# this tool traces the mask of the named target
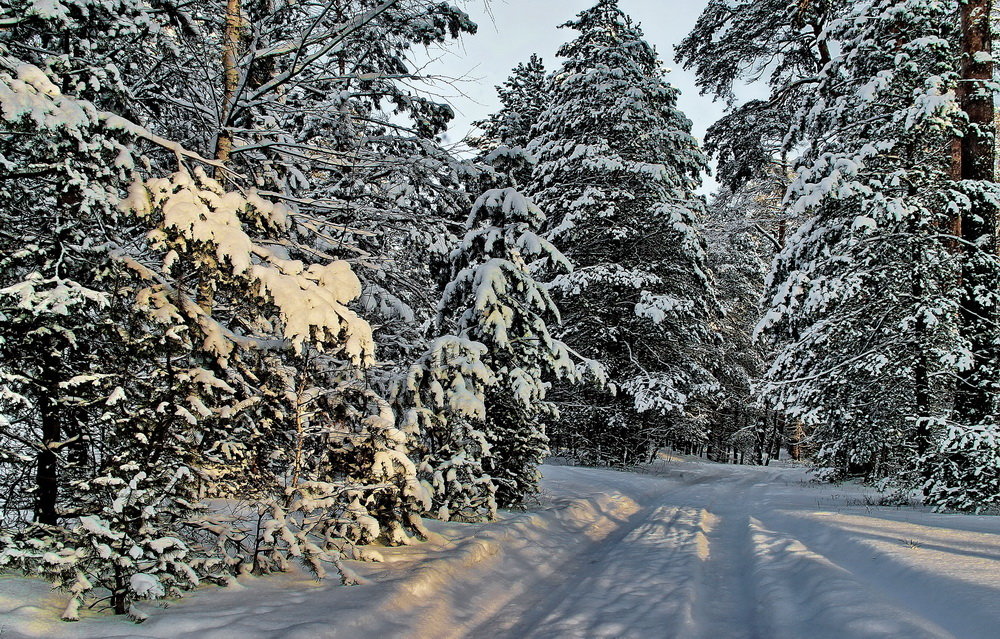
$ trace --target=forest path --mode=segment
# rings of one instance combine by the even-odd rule
[[[855,487],[814,486],[792,468],[745,468],[701,463],[660,466],[662,490],[646,498],[639,510],[608,535],[587,545],[547,575],[508,574],[512,595],[502,606],[472,623],[454,625],[444,636],[531,638],[568,637],[661,637],[698,639],[723,638],[972,638],[996,636],[1000,607],[1000,521],[870,506],[874,498]],[[958,523],[989,523],[993,533],[953,529],[930,520]]]
[[[748,519],[742,500],[734,512],[731,494],[760,492],[752,478],[725,475],[718,477],[694,476],[680,479],[615,533],[574,558],[544,584],[529,589],[469,635],[486,636],[490,627],[499,629],[498,637],[656,637],[660,636],[713,637],[755,636],[754,611],[744,596],[746,555],[742,550],[749,544]]]
[[[385,563],[351,563],[371,584],[345,589],[332,580],[318,582],[301,573],[242,579],[233,588],[206,588],[164,609],[148,606],[150,619],[139,626],[92,611],[74,625],[56,621],[63,600],[40,581],[0,576],[0,638],[195,637],[199,639],[299,639],[383,637],[414,639],[628,638],[711,639],[990,639],[1000,635],[1000,517],[932,514],[920,508],[873,506],[878,496],[858,485],[815,485],[805,469],[791,466],[739,467],[666,457],[636,473],[546,465],[539,501],[526,512],[507,512],[492,524],[428,523],[436,533],[431,541],[406,548],[380,549]]]

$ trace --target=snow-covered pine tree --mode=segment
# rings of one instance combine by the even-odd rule
[[[413,45],[439,43],[476,28],[466,15],[454,6],[422,0],[387,2],[336,0],[310,5],[233,0],[218,14],[201,14],[181,36],[186,42],[150,68],[150,80],[137,91],[158,107],[147,116],[167,128],[180,121],[185,144],[225,162],[232,173],[216,173],[227,181],[242,173],[269,198],[288,203],[289,239],[279,241],[289,258],[309,262],[345,257],[360,265],[366,280],[361,305],[380,320],[381,339],[392,362],[367,372],[366,378],[384,391],[388,381],[421,345],[420,322],[433,314],[432,280],[428,264],[432,243],[447,233],[444,222],[468,205],[460,183],[468,167],[443,150],[437,138],[452,115],[451,108],[412,91],[409,81],[416,76],[406,56]],[[295,376],[282,372],[287,365],[299,373],[301,364],[260,361],[278,368],[264,376],[276,385],[265,391],[278,398],[297,396]],[[185,73],[192,63],[217,54],[206,33],[224,43],[223,65],[202,76]],[[398,443],[374,430],[367,445],[354,440],[363,434],[339,428],[350,450],[368,450],[377,440],[397,451]],[[403,510],[385,528],[385,537],[398,541],[413,518]],[[271,400],[278,421],[299,410],[294,400],[291,406]],[[346,380],[325,380],[327,394],[345,383],[351,388],[353,374],[345,370]],[[371,466],[376,485],[384,467]],[[205,122],[205,113],[218,114],[218,119]],[[353,424],[377,424],[378,420],[365,419]],[[410,484],[400,479],[401,491]]]
[[[716,384],[706,362],[713,338],[710,322],[717,312],[705,266],[703,242],[697,227],[704,204],[694,193],[706,161],[690,133],[691,124],[676,108],[677,91],[667,83],[655,50],[644,39],[641,31],[613,0],[602,0],[565,25],[580,34],[558,51],[566,60],[548,84],[548,105],[539,118],[529,150],[538,156],[529,193],[550,216],[548,237],[563,246],[577,270],[556,280],[553,287],[566,321],[561,338],[582,354],[604,363],[616,393],[591,391],[565,396],[564,420],[553,424],[560,446],[578,449],[596,462],[635,463],[669,437],[702,439],[703,427],[697,423],[698,405],[714,392]]]
[[[749,180],[769,180],[784,173],[773,171],[774,164],[785,164],[783,157],[795,140],[786,140],[799,110],[812,102],[819,72],[831,61],[831,49],[826,30],[830,22],[842,14],[853,3],[843,0],[800,1],[796,0],[710,0],[691,32],[676,48],[677,60],[696,75],[696,81],[702,92],[725,101],[729,107],[727,114],[710,128],[706,137],[706,149],[718,160],[718,181],[735,192]],[[735,90],[741,82],[766,84],[768,97],[739,103]]]
[[[165,321],[189,334],[196,348],[212,358],[203,365],[224,376],[239,404],[222,412],[224,428],[201,435],[220,466],[250,479],[270,561],[254,554],[247,560],[255,569],[284,568],[289,557],[303,557],[321,575],[320,559],[338,560],[342,540],[405,542],[407,529],[421,534],[417,514],[423,506],[413,464],[407,459],[385,405],[363,387],[363,369],[372,363],[374,348],[370,326],[346,306],[361,294],[361,284],[344,260],[306,265],[275,249],[289,225],[289,208],[250,194],[228,192],[205,174],[181,172],[168,178],[136,183],[124,206],[157,230],[147,236],[154,255],[163,255],[162,263],[134,264],[152,284],[139,294]],[[213,304],[209,309],[198,303],[201,286],[184,292],[170,282],[193,282],[208,271]]]
[[[37,458],[37,489],[22,493],[33,500],[34,521],[55,525],[58,518],[59,451],[72,439],[79,439],[84,410],[68,407],[66,395],[77,394],[78,401],[106,391],[92,388],[106,362],[87,361],[87,342],[101,343],[102,320],[110,301],[99,280],[108,268],[107,234],[101,223],[115,224],[117,189],[128,183],[128,168],[133,160],[127,145],[128,136],[103,126],[102,115],[94,105],[65,95],[66,90],[81,91],[110,100],[121,98],[125,90],[113,71],[107,68],[106,37],[134,37],[143,30],[137,22],[142,6],[129,2],[96,6],[82,15],[62,15],[58,8],[32,2],[17,2],[1,7],[9,26],[1,36],[3,122],[12,133],[3,138],[4,165],[0,285],[4,321],[1,339],[5,404],[1,413],[19,427],[39,433],[26,439],[45,443],[37,449],[28,443],[30,457]],[[75,55],[87,47],[97,49],[88,56]]]
[[[116,63],[136,53],[122,41],[157,48],[169,20],[139,1],[74,3],[12,2],[0,6],[6,28],[0,38],[0,110],[8,135],[3,136],[3,203],[0,207],[0,352],[0,396],[0,480],[4,485],[2,526],[10,533],[0,563],[51,578],[71,595],[64,617],[73,619],[83,596],[95,587],[108,588],[115,612],[127,612],[133,599],[175,592],[198,583],[195,555],[174,537],[183,521],[197,510],[185,429],[171,430],[163,427],[182,421],[174,412],[184,397],[163,404],[153,422],[143,423],[135,408],[153,409],[163,396],[147,396],[143,381],[157,365],[161,352],[148,347],[160,336],[146,336],[150,322],[133,308],[134,298],[120,296],[122,283],[132,279],[117,259],[118,249],[132,227],[116,207],[138,159],[136,137],[156,138],[132,129],[106,109],[119,107],[128,100],[125,75]],[[170,384],[171,398],[199,385]]]
[[[358,273],[365,285],[361,302],[375,324],[382,363],[368,377],[384,393],[427,346],[422,331],[432,320],[437,299],[435,266],[445,257],[447,241],[466,214],[472,200],[464,185],[480,171],[448,150],[441,138],[454,114],[449,104],[414,88],[426,81],[411,62],[413,47],[442,45],[464,34],[475,33],[477,26],[456,5],[428,0],[405,0],[382,7],[383,2],[335,0],[339,12],[385,8],[377,16],[349,35],[335,56],[316,69],[308,83],[327,83],[311,93],[327,97],[319,116],[307,118],[308,126],[300,129],[295,121],[287,123],[290,130],[327,155],[310,165],[311,180],[298,186],[299,196],[312,199],[306,211],[330,226],[329,237],[340,241],[324,243],[324,248],[338,255],[353,257],[357,248]],[[337,71],[332,74],[325,70],[329,65]]]
[[[534,158],[525,151],[531,139],[531,130],[545,106],[546,74],[542,59],[533,53],[528,62],[518,64],[503,85],[496,87],[501,106],[499,111],[474,124],[482,131],[482,135],[473,138],[470,143],[480,151],[480,159],[499,173],[499,181],[517,188],[525,188],[529,181]]]
[[[727,103],[727,113],[707,130],[704,147],[717,163],[717,178],[726,191],[720,194],[728,203],[742,202],[760,213],[759,202],[777,200],[768,216],[777,222],[769,234],[781,245],[802,220],[790,217],[789,209],[780,205],[789,183],[790,168],[799,149],[793,136],[795,116],[803,106],[811,104],[818,74],[831,59],[829,40],[824,36],[827,25],[851,4],[840,0],[800,2],[793,0],[734,1],[710,0],[690,33],[676,48],[677,60],[694,73],[701,91]],[[801,437],[801,424],[796,420],[788,420],[774,412],[774,406],[765,406],[765,416],[788,424],[787,443],[795,446]],[[744,354],[742,339],[731,332],[732,345],[721,344],[720,355],[723,359],[740,359]],[[743,82],[765,90],[767,98],[739,101],[736,90]],[[763,222],[757,214],[743,223],[753,225]]]
[[[963,130],[952,143],[952,173],[959,194],[967,198],[958,216],[952,213],[956,233],[961,239],[960,330],[968,356],[959,369],[954,417],[937,442],[934,451],[922,461],[928,481],[924,485],[925,495],[938,507],[977,511],[990,508],[1000,508],[1000,324],[1000,298],[995,287],[1000,275],[997,232],[1000,209],[1000,187],[997,183],[995,103],[998,91],[995,81],[995,63],[993,59],[993,0],[968,0],[959,4],[959,35],[956,53],[960,54],[959,75],[956,91],[964,122]]]
[[[471,201],[462,184],[476,170],[447,151],[439,139],[453,115],[451,107],[413,88],[422,81],[409,56],[413,47],[442,44],[464,33],[475,33],[476,25],[456,5],[428,0],[325,0],[315,3],[234,0],[219,4],[217,13],[201,13],[188,31],[177,33],[184,45],[160,59],[147,61],[148,81],[134,89],[147,117],[188,147],[208,157],[225,156],[227,165],[267,197],[291,205],[294,237],[311,247],[309,260],[320,254],[353,261],[364,284],[362,301],[366,314],[374,319],[384,361],[368,378],[383,391],[423,349],[421,326],[432,318],[436,300],[431,265],[436,240],[449,235],[449,222],[458,226]],[[199,75],[187,71],[219,58],[218,41],[229,43],[224,63]]]
[[[857,4],[827,29],[839,52],[819,74],[817,105],[801,109],[796,138],[810,142],[788,199],[792,212],[811,214],[776,261],[770,280],[770,309],[759,327],[767,335],[778,338],[779,348],[762,391],[780,408],[812,427],[818,462],[836,475],[859,474],[875,479],[913,471],[949,415],[955,374],[962,365],[961,345],[956,339],[958,265],[951,240],[945,238],[952,216],[968,207],[968,200],[950,181],[950,158],[944,151],[959,122],[951,83],[955,80],[956,4],[921,0],[879,1]]]
[[[803,220],[782,204],[796,156],[802,150],[795,126],[797,114],[813,105],[818,75],[832,59],[827,26],[850,7],[851,3],[838,0],[800,2],[793,0],[734,1],[710,0],[690,33],[676,48],[678,61],[695,73],[701,91],[727,103],[727,114],[707,129],[704,147],[717,163],[716,177],[723,187],[716,204],[723,204],[727,227],[737,232],[736,243],[747,242],[756,232],[774,254]],[[720,362],[741,360],[747,352],[745,337],[729,316],[726,322],[729,343],[720,344]],[[774,405],[764,406],[765,432],[773,431],[775,421],[788,427],[787,442],[797,456],[802,424],[776,413]],[[742,261],[740,254],[714,253],[713,268],[729,269]],[[766,91],[767,98],[739,101],[737,88],[744,83]],[[741,209],[746,218],[739,219]]]
[[[973,244],[934,236],[939,233],[959,235],[961,214],[972,199],[942,181],[949,161],[941,158],[949,133],[962,123],[947,92],[962,55],[957,36],[961,9],[969,16],[981,10],[963,2],[775,2],[710,2],[691,35],[677,48],[681,61],[696,72],[704,90],[734,102],[734,81],[755,82],[768,73],[769,99],[740,105],[710,130],[710,141],[728,185],[751,179],[766,163],[804,152],[803,166],[827,163],[801,180],[783,213],[789,219],[822,209],[827,213],[809,220],[788,251],[801,251],[795,266],[779,260],[773,282],[788,296],[811,300],[811,325],[824,345],[814,356],[824,361],[832,350],[848,354],[809,370],[789,371],[778,394],[765,395],[765,401],[796,394],[793,388],[824,386],[830,396],[777,405],[810,414],[806,421],[820,425],[815,437],[823,464],[876,476],[921,466],[925,477],[935,462],[916,462],[930,453],[942,468],[958,469],[959,447],[970,446],[970,455],[993,461],[970,463],[968,470],[997,465],[989,444],[989,429],[964,430],[956,421],[945,427],[955,389],[984,386],[962,382],[962,344],[947,336],[960,328],[955,322],[959,296],[951,278],[960,267],[954,251]],[[883,324],[851,326],[848,299],[869,288],[872,296],[883,281],[896,285],[877,299],[905,318],[906,337],[893,339]],[[810,347],[793,332],[768,333],[782,367],[794,358],[809,359]],[[862,229],[849,228],[855,218],[867,227],[867,206],[874,211],[899,209],[861,241]],[[989,64],[985,57],[965,54],[966,69]],[[844,297],[818,293],[820,280],[834,290],[843,284]],[[852,50],[874,51],[881,37],[883,63]],[[804,204],[802,183],[823,184],[827,187],[809,189],[816,197]],[[775,316],[802,311],[779,306],[771,308]],[[991,100],[981,97],[973,111],[982,111]],[[969,192],[985,193],[981,178]],[[961,445],[937,438],[950,432]],[[877,143],[870,147],[850,141],[864,138]],[[946,455],[933,453],[940,445],[951,451]],[[838,185],[853,181],[859,192]],[[988,270],[993,257],[977,261]],[[858,294],[855,315],[865,305]],[[844,205],[842,219],[831,210]],[[905,274],[904,279],[893,278],[894,268]],[[958,82],[960,89],[980,80]],[[877,113],[863,111],[877,103]],[[979,35],[979,47],[990,40]],[[883,332],[881,339],[865,331]],[[989,251],[971,251],[981,258]],[[892,148],[877,147],[880,139]]]

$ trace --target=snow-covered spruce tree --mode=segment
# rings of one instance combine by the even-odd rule
[[[547,90],[549,103],[539,118],[529,150],[538,157],[530,192],[541,208],[550,214],[548,237],[563,246],[577,270],[556,280],[553,289],[565,317],[561,339],[583,355],[603,362],[616,393],[590,390],[561,396],[564,419],[552,425],[558,446],[577,450],[596,462],[634,463],[670,437],[700,439],[704,433],[698,421],[698,407],[717,387],[706,361],[713,338],[710,323],[716,312],[697,226],[704,204],[694,193],[706,162],[690,132],[691,124],[676,108],[677,91],[666,82],[661,62],[636,25],[610,0],[602,0],[566,25],[580,34],[558,52],[566,61],[552,77]]]
[[[378,448],[365,473],[330,466],[329,446],[320,446],[309,461],[319,472],[295,474],[290,481],[276,454],[292,456],[282,437],[291,420],[302,424],[302,412],[288,409],[295,397],[277,395],[261,410],[264,373],[276,369],[256,362],[258,352],[287,353],[286,360],[316,348],[360,364],[370,356],[371,339],[369,326],[342,305],[360,294],[360,285],[344,262],[304,267],[254,242],[243,230],[250,227],[279,234],[287,228],[284,207],[224,190],[204,174],[182,171],[167,179],[136,182],[122,210],[143,223],[138,227],[119,226],[103,286],[114,283],[110,319],[93,318],[111,334],[107,342],[91,342],[85,350],[93,361],[123,364],[128,369],[74,377],[61,386],[71,407],[88,418],[85,431],[68,439],[65,465],[76,471],[61,483],[60,520],[47,525],[16,526],[0,562],[49,577],[72,594],[65,616],[74,619],[78,606],[93,588],[107,588],[116,613],[130,612],[133,599],[160,597],[258,561],[256,553],[231,554],[232,547],[209,547],[195,529],[217,532],[199,516],[198,499],[210,465],[230,465],[236,453],[255,445],[270,446],[262,457],[274,466],[265,470],[278,480],[265,486],[255,502],[274,506],[264,526],[273,535],[267,553],[307,559],[321,573],[320,559],[338,563],[343,525],[378,530],[379,521],[363,508],[374,490],[393,491],[395,478],[408,472],[408,488],[418,489],[412,465],[381,451],[399,450],[398,442],[383,442],[386,426],[374,423],[362,440]],[[105,396],[89,399],[73,391],[86,383],[105,390]],[[339,523],[338,536],[313,537],[317,520],[325,531]],[[346,418],[332,433],[323,443],[342,441]],[[87,103],[75,103],[55,92],[51,96],[85,111]],[[204,305],[205,282],[210,283],[212,308]],[[301,499],[296,490],[307,481],[310,499]],[[300,377],[314,370],[298,361]],[[407,516],[404,508],[390,514],[395,519]],[[11,341],[31,347],[31,341]]]
[[[514,189],[486,191],[473,206],[461,244],[451,253],[452,277],[439,304],[439,327],[487,346],[483,361],[493,371],[497,381],[484,393],[486,438],[490,450],[483,467],[497,485],[497,501],[500,506],[518,505],[525,496],[536,491],[539,477],[537,468],[549,451],[542,419],[557,416],[554,404],[545,400],[548,386],[557,378],[572,382],[579,381],[579,373],[567,347],[550,333],[549,326],[560,322],[560,314],[546,288],[534,278],[538,272],[572,271],[571,264],[551,242],[537,235],[546,218],[540,209]]]
[[[431,341],[424,355],[412,365],[397,391],[395,402],[401,413],[404,427],[416,444],[421,479],[431,498],[427,513],[440,520],[481,521],[492,519],[496,511],[496,485],[484,469],[484,459],[492,452],[483,426],[486,418],[485,389],[497,383],[494,373],[482,362],[487,350],[484,344],[453,335],[447,335]]]
[[[118,238],[109,233],[123,217],[115,210],[116,188],[124,185],[117,160],[130,159],[121,132],[108,131],[93,105],[64,96],[38,67],[21,63],[15,78],[0,71],[0,100],[9,128],[18,132],[2,152],[23,175],[4,181],[6,199],[0,215],[4,228],[0,311],[5,329],[0,344],[3,355],[0,446],[7,453],[0,463],[4,492],[2,526],[12,531],[11,547],[4,549],[0,562],[49,578],[72,594],[64,617],[74,619],[83,596],[95,586],[109,589],[114,610],[127,613],[132,598],[157,596],[198,583],[183,542],[174,543],[178,522],[192,514],[193,485],[181,439],[188,429],[162,429],[163,424],[182,422],[168,413],[155,416],[159,428],[148,431],[139,426],[141,409],[155,406],[142,381],[149,372],[147,340],[141,337],[149,324],[139,321],[140,332],[128,332],[139,318],[118,296],[120,275],[108,246]],[[190,392],[178,379],[167,380],[170,394]]]
[[[542,59],[534,53],[528,62],[518,64],[503,85],[496,87],[501,105],[501,110],[474,124],[482,131],[482,135],[472,139],[471,143],[480,151],[480,160],[489,165],[499,174],[497,178],[500,182],[519,188],[525,188],[529,181],[534,158],[525,150],[531,139],[531,130],[545,106],[546,74]]]
[[[162,262],[132,265],[153,283],[138,295],[155,307],[163,320],[188,332],[200,351],[214,359],[204,365],[225,375],[239,403],[222,411],[223,428],[203,435],[223,471],[234,466],[257,484],[248,491],[259,522],[249,547],[241,546],[239,559],[257,570],[283,569],[292,558],[303,558],[320,575],[323,561],[331,561],[340,569],[339,557],[347,542],[383,541],[404,544],[412,531],[422,535],[418,514],[423,507],[422,493],[387,404],[364,387],[362,373],[372,362],[374,345],[369,324],[345,306],[361,295],[361,284],[345,261],[309,264],[288,258],[280,242],[290,223],[290,209],[249,194],[228,191],[203,173],[181,171],[170,177],[135,184],[124,206],[157,230],[147,235],[150,248]],[[200,302],[205,286],[180,291],[175,283],[210,281],[211,307]]]
[[[780,408],[814,429],[811,438],[818,447],[817,461],[835,475],[859,474],[874,480],[914,470],[949,414],[954,374],[961,365],[961,345],[956,339],[958,265],[947,233],[952,217],[969,203],[950,181],[950,158],[945,151],[958,123],[951,82],[955,79],[956,3],[881,0],[857,4],[848,15],[828,26],[829,37],[838,43],[839,52],[819,75],[817,105],[803,109],[797,137],[809,141],[801,168],[787,198],[793,213],[811,214],[776,260],[769,281],[770,308],[759,329],[776,340],[778,349],[762,392]]]
[[[102,331],[99,318],[110,301],[98,281],[107,267],[104,222],[114,223],[116,188],[127,184],[132,155],[125,146],[128,137],[102,127],[102,115],[92,103],[82,103],[64,94],[67,89],[110,100],[120,99],[124,90],[102,48],[111,37],[135,37],[142,32],[140,4],[132,2],[109,3],[64,13],[54,6],[31,2],[8,2],[0,6],[7,27],[1,35],[3,124],[11,133],[3,138],[3,222],[0,285],[4,311],[3,332],[5,397],[12,401],[1,412],[19,426],[37,430],[45,445],[29,454],[39,459],[35,478],[41,489],[22,493],[33,501],[34,520],[49,524],[57,523],[58,443],[74,437],[81,418],[66,407],[60,387],[76,376],[75,391],[81,399],[89,394],[97,372],[74,354],[87,341],[86,330]]]
[[[531,139],[531,129],[545,107],[545,92],[546,74],[542,59],[534,53],[527,62],[518,64],[503,85],[496,87],[501,106],[500,110],[481,121],[474,123],[484,134],[476,139],[477,147],[487,153],[503,146],[515,148],[527,146]]]
[[[58,523],[60,454],[79,439],[86,415],[70,405],[102,395],[93,382],[114,369],[111,363],[89,360],[87,342],[100,342],[99,334],[108,329],[100,322],[110,299],[97,282],[107,261],[99,225],[103,216],[114,218],[114,192],[105,185],[125,178],[113,162],[123,148],[114,135],[103,136],[96,109],[63,96],[41,69],[5,56],[0,73],[0,100],[4,124],[12,133],[3,139],[2,153],[7,162],[1,186],[5,202],[0,210],[0,311],[2,315],[0,371],[4,441],[11,463],[26,462],[22,471],[5,471],[5,516],[20,519],[32,512],[30,519],[47,525]]]
[[[549,325],[559,321],[559,312],[547,291],[534,277],[540,271],[570,270],[570,264],[554,246],[536,233],[546,219],[538,208],[514,189],[489,190],[476,201],[466,222],[466,236],[451,253],[452,277],[439,303],[438,329],[442,334],[426,357],[411,370],[407,388],[412,406],[408,419],[421,429],[424,454],[422,469],[434,492],[435,510],[438,517],[468,519],[470,514],[492,516],[496,506],[515,506],[537,489],[539,466],[549,449],[542,419],[556,415],[555,406],[545,399],[549,384],[557,378],[578,382],[581,373],[565,345],[551,335]]]
[[[329,467],[335,471],[335,477],[342,473],[348,484],[349,506],[337,534],[355,544],[377,541],[390,545],[408,544],[427,535],[419,515],[430,508],[430,494],[419,481],[416,465],[410,455],[412,440],[402,424],[398,424],[390,403],[374,392],[361,380],[357,380],[352,388],[338,388],[338,411],[330,411],[338,425],[355,424],[352,434],[341,447],[330,453]],[[366,558],[365,553],[355,554],[354,558]],[[316,452],[321,458],[325,451],[321,448]],[[352,399],[357,394],[361,401]]]
[[[134,400],[154,401],[137,380],[149,372],[147,322],[139,321],[131,301],[120,296],[119,282],[131,279],[114,256],[127,223],[116,207],[136,160],[135,135],[104,109],[122,105],[128,96],[115,59],[129,56],[117,44],[138,41],[155,48],[163,26],[143,2],[77,2],[73,4],[18,2],[0,4],[6,28],[0,38],[0,111],[3,121],[0,221],[0,387],[0,480],[3,484],[3,527],[8,533],[0,564],[48,577],[72,595],[64,617],[73,619],[83,596],[94,588],[107,588],[115,612],[127,612],[133,598],[161,596],[198,583],[193,554],[175,538],[179,524],[193,514],[193,483],[182,441],[187,430],[167,431],[177,404],[163,404],[152,433],[133,423]],[[172,394],[190,389],[178,382]],[[133,333],[124,329],[137,323],[141,327]]]

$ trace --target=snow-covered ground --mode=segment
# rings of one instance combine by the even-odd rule
[[[151,618],[140,626],[93,612],[71,625],[58,620],[63,598],[39,581],[0,576],[0,639],[31,637],[145,637],[252,638],[516,637],[853,638],[857,637],[986,639],[1000,636],[1000,518],[933,514],[920,509],[873,506],[876,497],[858,486],[813,485],[804,469],[792,467],[753,468],[665,458],[640,474],[547,465],[540,502],[528,513],[508,513],[497,523],[482,525],[430,523],[438,536],[421,546],[380,550],[386,561],[355,565],[373,583],[349,588],[295,574],[243,580],[241,586],[203,589],[164,609],[151,607]]]

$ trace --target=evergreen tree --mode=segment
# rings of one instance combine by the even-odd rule
[[[766,463],[781,444],[781,418],[755,401],[753,389],[766,369],[766,351],[754,338],[754,329],[761,317],[760,303],[770,263],[782,245],[781,193],[776,193],[773,187],[781,178],[776,176],[771,179],[750,181],[734,192],[724,187],[714,196],[708,208],[705,224],[708,264],[712,271],[723,315],[720,321],[721,340],[716,344],[715,373],[720,385],[718,400],[711,405],[708,457],[718,461],[730,461],[730,452],[739,460],[749,463]]]
[[[977,509],[994,500],[989,487],[973,496],[970,488],[997,474],[994,427],[963,409],[964,397],[995,398],[989,382],[997,322],[990,318],[996,303],[981,284],[997,263],[974,220],[989,224],[994,174],[989,147],[992,101],[979,83],[989,75],[987,57],[962,50],[962,42],[982,52],[991,40],[970,16],[984,14],[969,3],[910,0],[856,3],[831,2],[775,3],[711,2],[677,53],[707,91],[734,101],[733,82],[768,77],[770,99],[737,106],[710,131],[710,145],[719,158],[723,181],[734,187],[759,180],[760,171],[790,155],[800,168],[783,210],[784,219],[805,221],[775,263],[769,282],[769,310],[760,326],[774,353],[763,394],[766,404],[804,422],[818,451],[818,461],[835,475],[860,473],[872,479],[903,474],[924,486],[933,503]],[[962,146],[983,159],[975,177],[962,174]],[[958,82],[960,66],[969,77]]]
[[[876,479],[914,470],[950,418],[955,375],[962,366],[962,345],[957,335],[959,268],[951,240],[941,238],[955,212],[964,210],[969,201],[950,181],[950,158],[943,151],[959,123],[950,85],[955,78],[956,4],[912,0],[860,4],[830,31],[843,51],[824,69],[818,88],[821,108],[803,110],[799,136],[811,142],[789,197],[793,210],[812,214],[776,261],[770,284],[770,310],[760,327],[783,340],[763,390],[784,409],[813,427],[819,462],[837,474],[860,474]]]
[[[422,79],[409,57],[414,47],[440,45],[464,33],[475,33],[476,25],[455,5],[427,0],[324,0],[318,4],[256,0],[232,0],[214,5],[215,11],[199,11],[177,33],[178,45],[159,58],[138,61],[146,76],[131,89],[142,123],[204,156],[222,161],[230,170],[212,175],[218,180],[257,188],[261,196],[290,205],[294,256],[304,260],[343,258],[353,263],[365,287],[359,303],[375,325],[383,364],[369,372],[369,380],[383,393],[423,349],[421,325],[432,320],[436,301],[431,263],[440,258],[436,242],[462,220],[471,202],[463,184],[479,171],[446,150],[439,139],[454,114],[450,106],[413,88]],[[226,54],[218,65],[220,42]]]
[[[798,114],[815,104],[815,88],[821,72],[832,61],[831,42],[827,30],[852,4],[839,0],[810,1],[778,0],[724,2],[720,0],[710,0],[690,33],[676,48],[677,60],[694,73],[701,92],[727,102],[727,113],[707,130],[704,149],[716,160],[716,177],[725,189],[724,199],[731,204],[738,204],[750,214],[741,224],[754,227],[771,218],[776,223],[765,231],[781,250],[789,234],[805,220],[782,203],[793,165],[802,149],[795,124]],[[764,406],[764,422],[777,421],[762,430],[767,433],[783,423],[792,429],[786,434],[794,455],[799,455],[802,423],[779,413],[774,403]],[[742,330],[728,322],[731,343],[722,343],[719,353],[721,361],[738,361],[745,353]],[[764,89],[768,97],[739,102],[735,89],[742,81]],[[762,202],[773,202],[773,209],[761,218]],[[778,347],[773,343],[767,350],[773,351]]]
[[[496,512],[496,484],[485,471],[484,461],[491,453],[484,426],[486,415],[485,390],[496,383],[495,375],[483,361],[486,351],[485,345],[455,335],[445,335],[431,342],[422,358],[412,365],[396,396],[404,426],[416,444],[421,480],[431,498],[426,512],[439,520],[482,521],[493,519]]]
[[[959,3],[959,35],[960,68],[956,92],[964,126],[959,137],[952,142],[952,175],[964,206],[957,218],[953,210],[952,226],[961,239],[961,290],[959,298],[960,329],[968,355],[958,373],[954,418],[940,438],[932,455],[922,461],[928,478],[923,490],[938,507],[974,510],[1000,506],[1000,302],[995,285],[1000,274],[997,233],[1000,210],[996,170],[995,65],[993,58],[993,4],[991,0],[971,0]]]
[[[789,137],[798,111],[812,104],[820,73],[832,59],[828,27],[853,4],[843,0],[823,0],[803,2],[796,0],[710,0],[691,32],[676,48],[677,60],[694,73],[701,91],[727,103],[729,112],[710,128],[706,137],[706,148],[718,162],[718,180],[734,192],[749,181],[769,180],[774,177],[773,164],[787,164],[784,157],[797,140]],[[768,97],[739,103],[734,89],[740,82],[759,82],[766,82]]]
[[[591,391],[574,398],[566,397],[565,421],[556,426],[565,448],[581,448],[596,460],[624,463],[633,462],[670,438],[699,440],[705,434],[697,419],[699,407],[714,391],[716,383],[705,362],[713,339],[710,323],[716,312],[705,267],[703,241],[696,227],[704,205],[694,192],[706,162],[690,133],[691,124],[676,108],[677,91],[666,83],[661,62],[636,25],[610,0],[602,0],[565,25],[579,32],[579,36],[558,51],[566,60],[547,88],[549,103],[539,118],[529,150],[538,156],[530,190],[541,207],[551,213],[548,237],[564,245],[577,270],[553,283],[565,316],[564,341],[584,355],[604,363],[616,393]]]
[[[94,587],[108,588],[115,612],[128,612],[132,599],[176,592],[198,583],[197,554],[172,537],[197,508],[188,439],[192,431],[177,412],[198,381],[162,373],[158,335],[145,334],[152,321],[134,306],[136,300],[118,295],[134,279],[122,262],[121,244],[134,227],[117,207],[140,157],[135,147],[157,138],[102,109],[120,106],[127,98],[126,79],[116,65],[116,43],[138,40],[157,48],[170,18],[148,12],[143,2],[79,3],[69,7],[47,3],[17,2],[0,6],[7,27],[0,39],[0,111],[8,134],[2,140],[4,204],[0,207],[0,396],[0,480],[4,488],[1,525],[8,534],[0,563],[49,577],[72,594],[64,616],[74,619],[83,596]],[[148,431],[142,417],[159,404],[156,426]],[[169,397],[146,395],[149,380],[158,390],[169,386]]]
[[[439,308],[440,326],[487,346],[482,361],[493,371],[497,383],[485,389],[484,402],[486,410],[485,433],[490,450],[483,467],[497,485],[497,501],[500,506],[518,505],[525,496],[536,491],[540,476],[536,468],[549,452],[542,419],[556,415],[554,404],[545,400],[549,384],[558,378],[576,382],[579,373],[567,347],[551,335],[549,326],[559,323],[560,314],[548,292],[535,278],[538,272],[572,271],[570,263],[552,243],[536,234],[546,220],[541,210],[514,189],[489,190],[477,200],[466,223],[466,233],[460,245],[451,253],[452,279],[445,289]]]
[[[518,64],[503,85],[496,87],[501,105],[501,109],[484,120],[474,123],[483,131],[483,135],[476,140],[480,149],[485,152],[490,152],[502,146],[525,148],[531,139],[531,129],[545,107],[545,69],[542,59],[534,53],[527,62]]]
[[[536,489],[540,477],[537,468],[548,451],[542,418],[555,415],[555,407],[546,400],[548,385],[558,377],[576,382],[581,374],[567,347],[550,334],[549,325],[559,321],[559,312],[545,288],[534,279],[538,270],[571,269],[565,257],[536,231],[546,221],[541,211],[514,189],[489,190],[477,200],[467,221],[465,238],[451,253],[452,276],[439,304],[438,329],[446,333],[410,376],[411,403],[419,407],[409,413],[422,429],[425,473],[434,491],[437,516],[470,518],[473,513],[491,517],[496,506],[515,506]],[[441,380],[454,379],[442,393]]]
[[[474,123],[484,133],[471,141],[480,152],[480,159],[501,174],[506,182],[518,188],[525,188],[529,181],[534,157],[525,150],[531,140],[531,131],[545,107],[546,74],[541,58],[533,54],[527,63],[518,64],[503,85],[496,87],[501,104],[501,109],[484,120]]]

